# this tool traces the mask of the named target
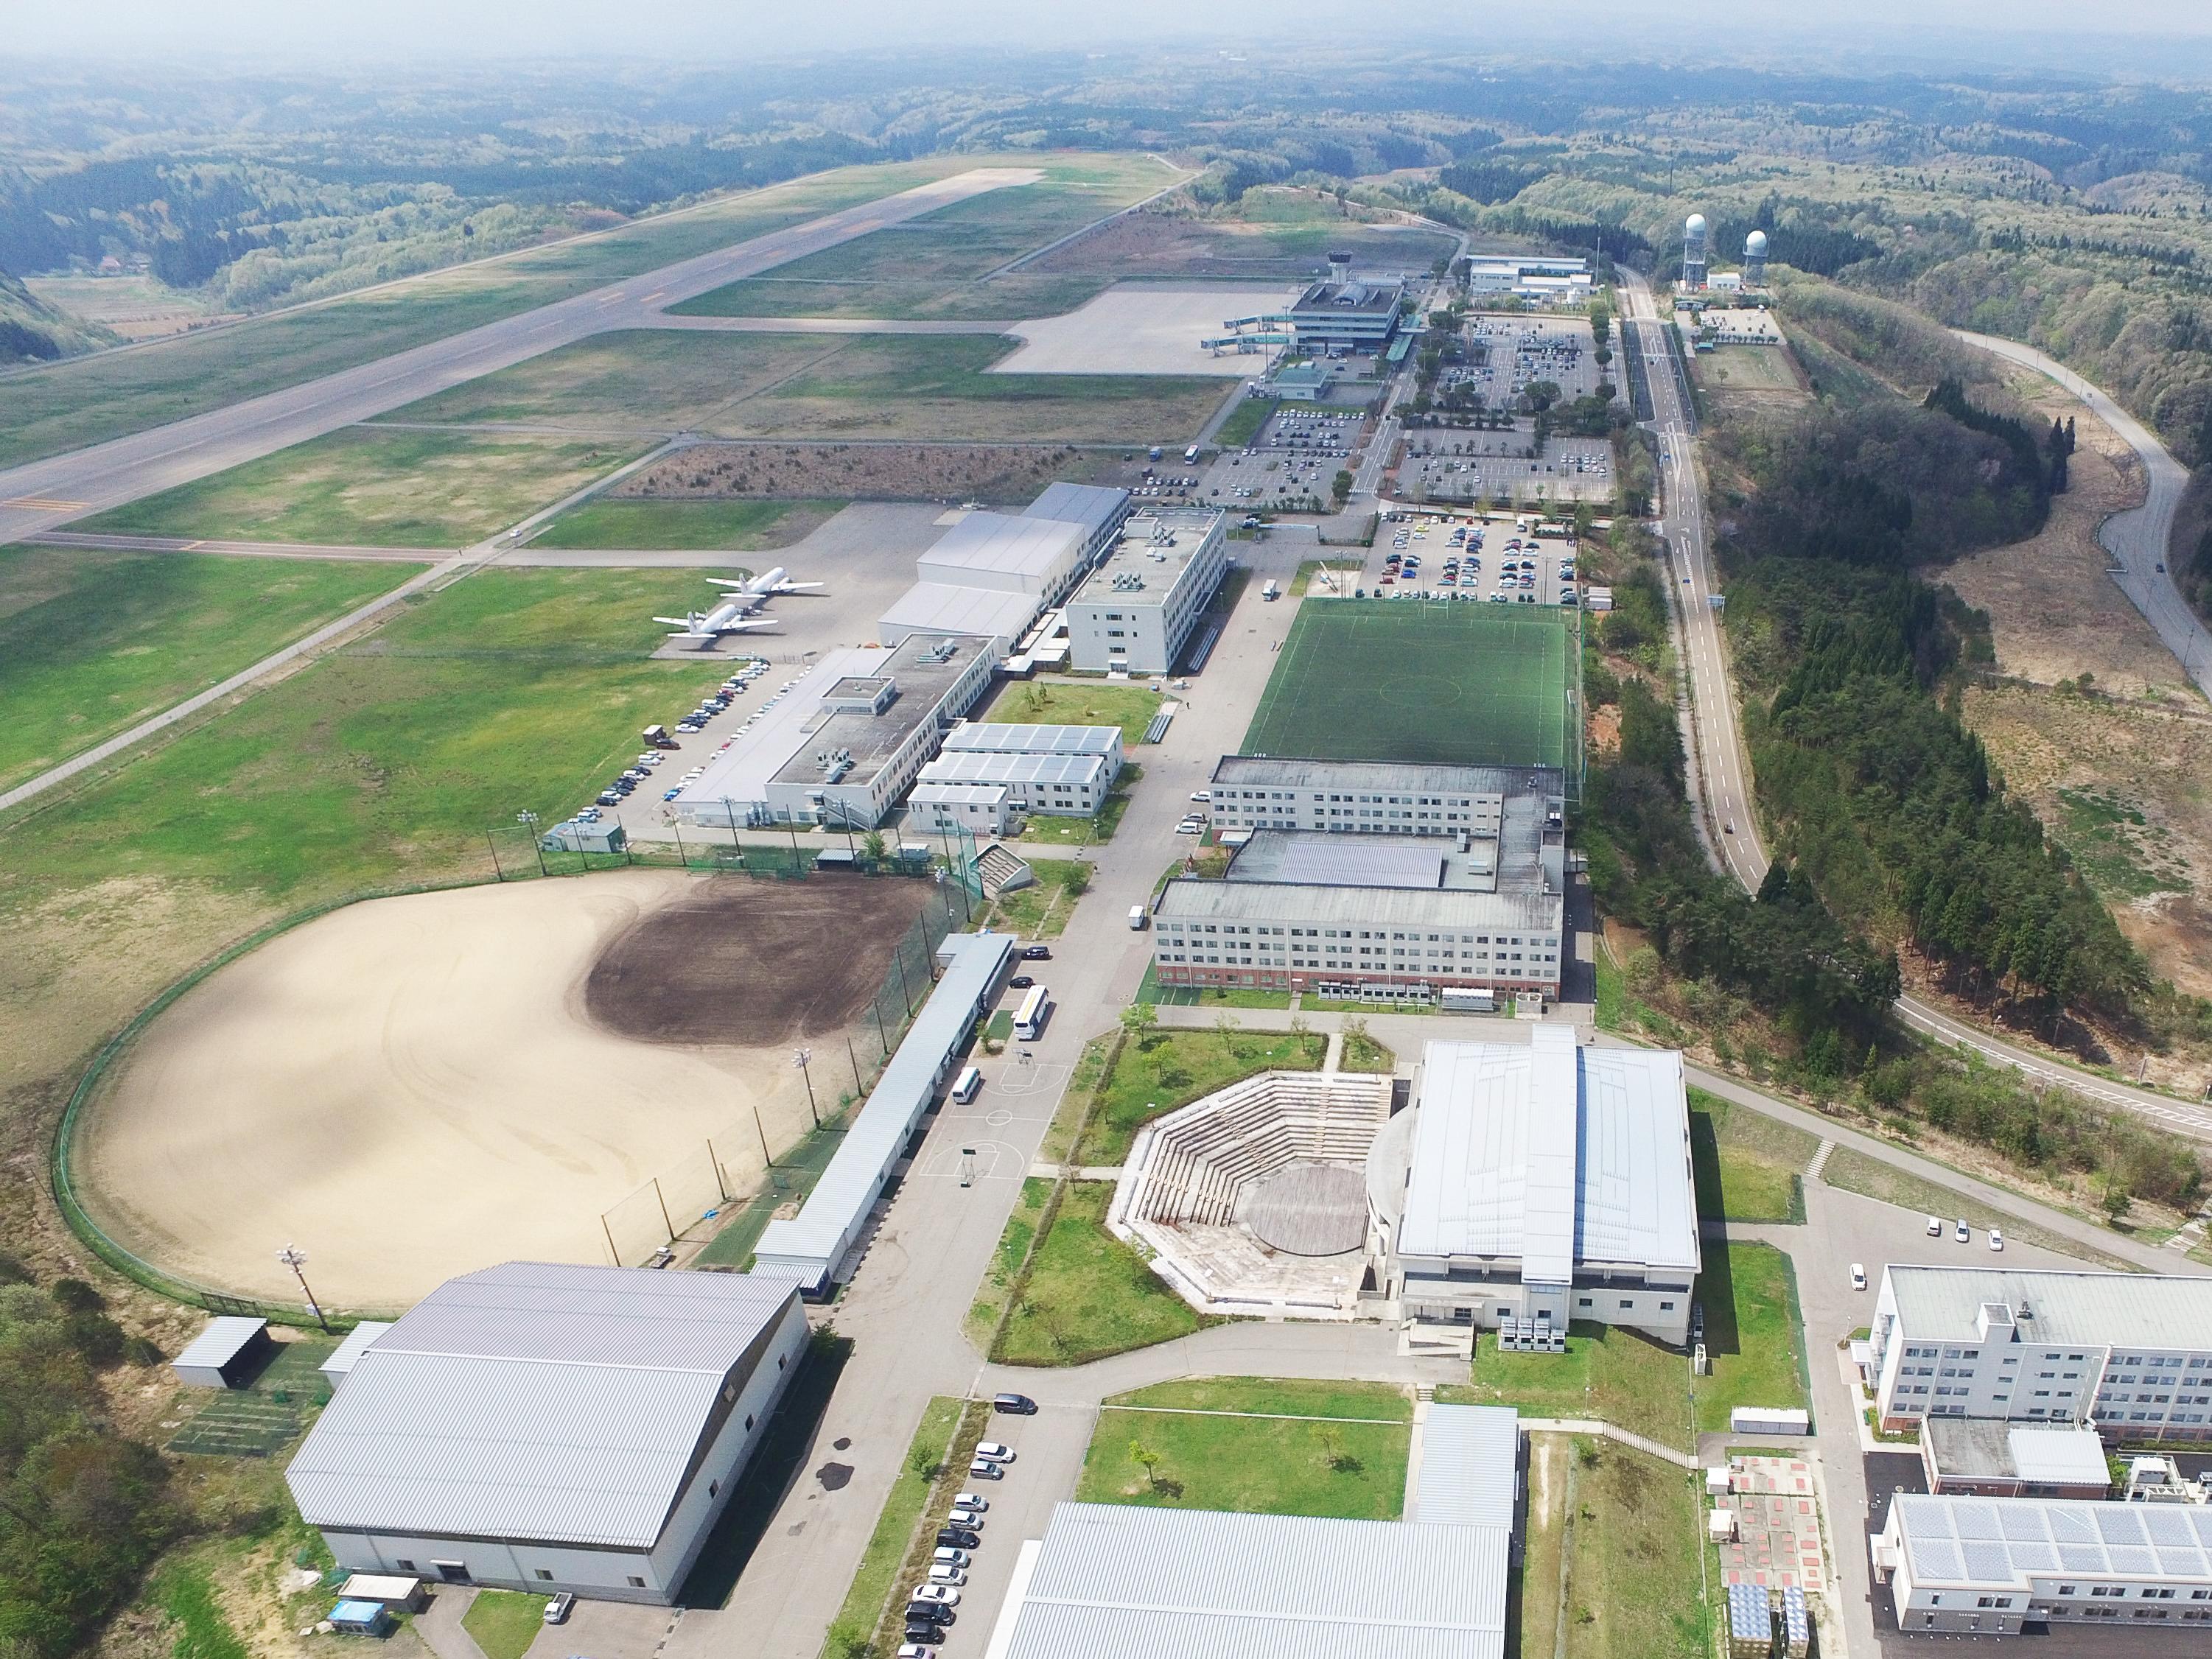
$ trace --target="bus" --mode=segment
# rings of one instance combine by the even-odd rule
[[[1015,1015],[1014,1035],[1018,1040],[1024,1042],[1035,1041],[1040,1036],[1048,1021],[1052,1006],[1046,987],[1038,985],[1027,991]]]
[[[1194,465],[1199,461],[1200,451],[1198,445],[1193,444],[1185,450],[1183,458],[1186,465]]]

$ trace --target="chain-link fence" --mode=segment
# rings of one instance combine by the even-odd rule
[[[757,1112],[733,1121],[599,1216],[609,1257],[619,1266],[641,1266],[681,1243],[710,1237],[738,1211],[776,1188],[781,1160],[795,1156],[815,1166],[806,1150],[811,1136],[784,1147],[775,1146]],[[982,902],[971,888],[972,874],[933,866],[909,872],[933,882],[933,890],[921,913],[891,946],[888,968],[878,990],[847,1030],[813,1039],[804,1079],[815,1116],[839,1119],[865,1099],[935,984],[937,949],[949,933],[973,926]],[[769,878],[747,848],[747,872]],[[797,873],[801,879],[813,869],[811,862]]]

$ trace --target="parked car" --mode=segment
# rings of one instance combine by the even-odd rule
[[[1971,1243],[1972,1229],[1970,1224],[1964,1218],[1959,1218],[1955,1224],[1955,1241],[1961,1243]]]
[[[935,1647],[933,1644],[909,1642],[902,1644],[897,1650],[896,1659],[935,1659]]]
[[[1190,793],[1189,799],[1194,803],[1210,804],[1212,800],[1211,791],[1202,789]]]
[[[1942,1231],[1942,1223],[1937,1216],[1930,1215],[1926,1218],[1925,1231],[1928,1236],[1940,1237]]]
[[[1852,1262],[1850,1270],[1852,1287],[1855,1291],[1864,1291],[1869,1285],[1863,1264],[1857,1262]]]
[[[928,1571],[928,1583],[933,1585],[953,1588],[963,1586],[968,1583],[966,1573],[960,1569],[933,1565]]]
[[[547,1626],[556,1626],[564,1623],[569,1616],[577,1598],[573,1593],[563,1591],[556,1595],[544,1604],[541,1621]]]
[[[927,1656],[934,1656],[936,1644],[943,1642],[944,1633],[940,1627],[932,1621],[918,1620],[909,1622],[904,1626],[903,1636],[906,1645],[901,1649],[902,1656],[911,1650]]]
[[[974,1455],[977,1457],[995,1462],[1010,1463],[1016,1460],[1016,1453],[1012,1448],[1001,1443],[981,1442],[975,1447]]]
[[[1004,1479],[1004,1469],[1000,1465],[981,1458],[971,1460],[969,1473],[975,1478],[994,1480]]]
[[[932,1565],[964,1568],[970,1564],[970,1558],[964,1551],[955,1547],[939,1547],[933,1551]],[[914,1592],[914,1599],[933,1601],[947,1606],[957,1605],[959,1600],[957,1592],[946,1588],[923,1586]]]
[[[2000,1227],[1993,1226],[1989,1229],[1988,1240],[1989,1249],[1993,1252],[2001,1252],[2004,1247],[2003,1237]]]
[[[994,1410],[998,1413],[1025,1416],[1036,1414],[1039,1409],[1036,1401],[1028,1396],[1016,1393],[1002,1393],[995,1395],[993,1403]]]
[[[979,1533],[986,1523],[984,1516],[977,1511],[957,1505],[948,1514],[946,1524],[950,1528]]]
[[[1035,983],[1034,976],[1024,974],[1012,976],[1008,982],[1010,988],[1022,990],[1031,988]]]
[[[973,1549],[980,1546],[980,1534],[963,1528],[948,1525],[939,1528],[936,1536],[937,1546],[968,1549]]]
[[[1053,959],[1050,948],[1042,944],[1025,946],[1021,953],[1023,960],[1044,961]]]

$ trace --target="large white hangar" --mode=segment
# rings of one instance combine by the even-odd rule
[[[672,1601],[763,1437],[807,1341],[807,1322],[790,1276],[682,1273],[515,1262],[449,1280],[365,1347],[286,1472],[301,1517],[321,1532],[339,1566],[352,1571],[665,1605]]]

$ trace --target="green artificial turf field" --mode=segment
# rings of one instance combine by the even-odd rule
[[[1568,765],[1571,723],[1566,696],[1571,618],[1550,608],[1331,599],[1303,606],[1244,739],[1244,754],[1474,765]]]

